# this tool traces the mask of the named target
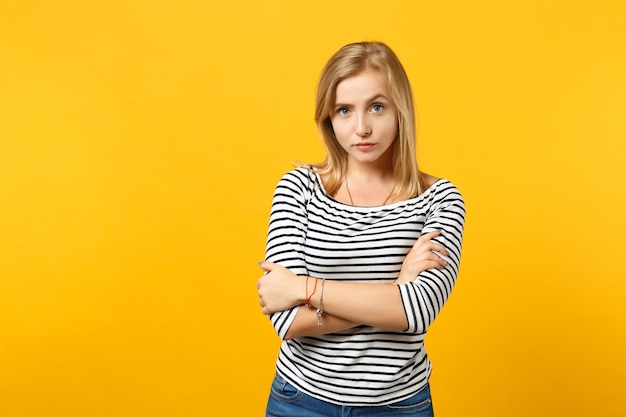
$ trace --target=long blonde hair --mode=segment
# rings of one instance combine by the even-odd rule
[[[359,74],[366,69],[371,68],[379,71],[386,76],[391,97],[398,111],[398,134],[392,145],[393,172],[396,185],[393,193],[395,197],[408,198],[421,194],[424,189],[424,183],[417,166],[416,151],[416,125],[412,91],[406,72],[394,52],[382,42],[361,42],[346,45],[336,52],[326,64],[321,74],[317,89],[315,119],[318,126],[318,131],[327,151],[327,155],[324,161],[313,165],[325,179],[326,192],[333,196],[339,188],[347,171],[347,154],[335,137],[331,122],[331,116],[336,100],[336,87],[342,80]]]

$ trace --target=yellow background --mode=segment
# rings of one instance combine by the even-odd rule
[[[317,161],[323,157],[313,121],[314,89],[322,65],[336,49],[348,42],[377,39],[389,43],[403,61],[413,83],[420,117],[419,158],[423,170],[452,180],[463,191],[468,210],[463,260],[458,286],[426,339],[435,370],[431,381],[437,416],[624,416],[626,384],[626,242],[626,122],[626,2],[616,0],[440,1],[157,1],[1,1],[0,10],[0,416],[261,416],[268,392],[279,342],[266,318],[260,314],[255,292],[273,187],[294,160]]]

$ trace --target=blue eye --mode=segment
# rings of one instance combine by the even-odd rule
[[[347,115],[349,111],[347,108],[339,108],[337,111],[338,114],[341,115]]]
[[[372,110],[375,112],[381,112],[383,110],[383,106],[380,104],[376,104],[372,106]]]

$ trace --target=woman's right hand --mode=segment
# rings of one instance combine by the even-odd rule
[[[400,273],[394,284],[402,284],[414,281],[422,271],[433,268],[442,269],[447,266],[447,262],[442,257],[448,256],[444,246],[432,240],[436,237],[440,235],[440,231],[434,231],[422,235],[415,243],[405,258]]]
[[[262,313],[268,315],[278,311],[282,311],[303,303],[305,299],[305,285],[308,285],[308,279],[302,276],[298,276],[283,266],[269,262],[263,262],[258,265],[267,273],[257,280],[258,295],[260,299],[259,303],[262,308]]]

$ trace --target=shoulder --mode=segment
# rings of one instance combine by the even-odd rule
[[[449,180],[445,178],[441,177],[437,177],[426,173],[421,172],[421,179],[423,183],[424,189],[424,194],[429,193],[440,194],[455,193],[460,195],[458,188]]]
[[[279,181],[278,186],[290,184],[298,188],[309,188],[310,184],[315,178],[315,174],[312,168],[301,166],[293,169],[283,174]]]
[[[316,182],[315,172],[311,169],[307,167],[297,167],[283,174],[277,184],[275,191],[275,197],[280,196],[290,198],[294,198],[301,202],[308,201],[310,198]]]
[[[441,179],[435,176],[422,172],[419,174],[421,175],[421,179],[424,185],[425,189],[428,189],[438,181]]]
[[[461,193],[454,183],[445,178],[440,178],[425,174],[423,178],[425,183],[425,190],[422,195],[426,200],[435,205],[450,205],[450,204],[458,206],[464,209],[464,200]]]

